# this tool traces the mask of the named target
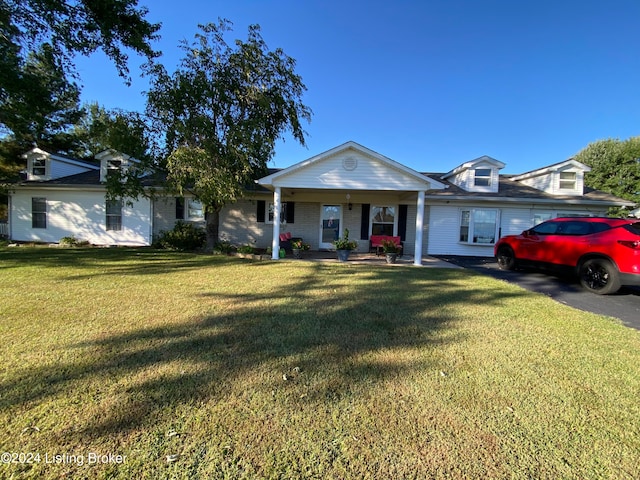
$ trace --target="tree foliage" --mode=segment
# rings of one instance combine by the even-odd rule
[[[153,161],[153,146],[149,128],[143,115],[137,112],[126,111],[121,109],[115,109],[109,110],[96,103],[85,105],[83,112],[83,116],[72,129],[70,133],[76,140],[78,144],[75,151],[68,153],[80,158],[89,158],[109,148],[125,153],[141,161],[149,162]]]
[[[288,133],[301,144],[305,145],[305,133],[302,127],[302,121],[310,121],[312,111],[302,103],[301,98],[306,88],[300,76],[295,73],[295,60],[285,54],[281,49],[269,50],[260,33],[260,27],[256,25],[249,26],[247,41],[236,40],[232,46],[225,41],[225,34],[231,30],[231,22],[220,19],[217,24],[200,25],[200,30],[192,43],[182,42],[183,58],[178,69],[170,76],[162,66],[157,65],[149,71],[152,77],[147,111],[158,131],[163,133],[169,184],[179,192],[190,189],[206,208],[208,247],[212,246],[218,235],[218,213],[224,205],[234,201],[242,192],[244,186],[265,170],[268,162],[273,157],[276,141]]]
[[[150,42],[156,39],[160,24],[152,24],[144,19],[148,9],[137,6],[137,0],[0,0],[0,127],[5,135],[11,134],[18,140],[57,126],[63,125],[71,120],[67,114],[75,114],[72,107],[77,107],[79,88],[74,81],[78,78],[73,61],[76,54],[88,55],[100,49],[113,61],[118,72],[126,81],[130,82],[127,51],[131,50],[151,60],[159,54],[151,48]]]
[[[607,139],[594,142],[590,144],[575,156],[576,160],[593,168],[585,177],[585,183],[590,187],[613,194],[622,198],[636,202],[640,202],[640,137],[633,137],[623,141],[616,139]]]
[[[78,121],[82,114],[79,104],[80,91],[77,85],[66,78],[64,73],[56,62],[50,45],[44,44],[36,51],[30,52],[23,65],[17,83],[6,83],[0,109],[0,124],[11,137],[25,149],[35,143],[44,148],[64,148],[68,141],[64,136],[65,130]]]

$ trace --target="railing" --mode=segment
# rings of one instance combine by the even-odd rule
[[[8,223],[4,223],[0,222],[0,237],[5,236],[3,237],[7,237],[9,232]]]

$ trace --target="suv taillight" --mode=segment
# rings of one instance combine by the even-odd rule
[[[640,241],[619,240],[618,240],[618,243],[624,246],[634,249],[640,249]]]

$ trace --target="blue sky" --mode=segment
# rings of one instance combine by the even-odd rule
[[[246,39],[247,25],[260,24],[263,37],[271,50],[280,47],[297,61],[297,69],[308,89],[303,100],[314,112],[312,122],[305,127],[309,135],[306,149],[290,138],[278,145],[272,166],[285,167],[351,140],[421,172],[444,172],[478,156],[489,155],[507,164],[502,173],[519,173],[568,159],[591,142],[606,138],[626,139],[640,134],[640,0],[478,0],[366,1],[268,0],[141,0],[149,9],[148,20],[163,23],[157,48],[163,52],[163,63],[172,73],[182,56],[177,43],[183,39],[192,40],[199,23],[215,22],[219,16],[234,22],[233,38]],[[139,59],[131,58],[132,86],[127,88],[101,54],[78,60],[85,101],[96,101],[106,107],[143,111],[146,81],[138,76]]]

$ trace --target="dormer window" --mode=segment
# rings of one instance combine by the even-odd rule
[[[33,158],[32,163],[32,175],[35,176],[45,176],[46,174],[46,159],[44,158]]]
[[[575,190],[576,188],[577,175],[576,172],[564,171],[560,173],[559,188],[562,190]]]
[[[474,181],[474,186],[491,186],[491,169],[487,168],[479,168],[475,170]]]
[[[122,167],[122,161],[120,160],[108,160],[107,163],[107,175],[108,179],[110,177],[119,175],[119,173]]]

